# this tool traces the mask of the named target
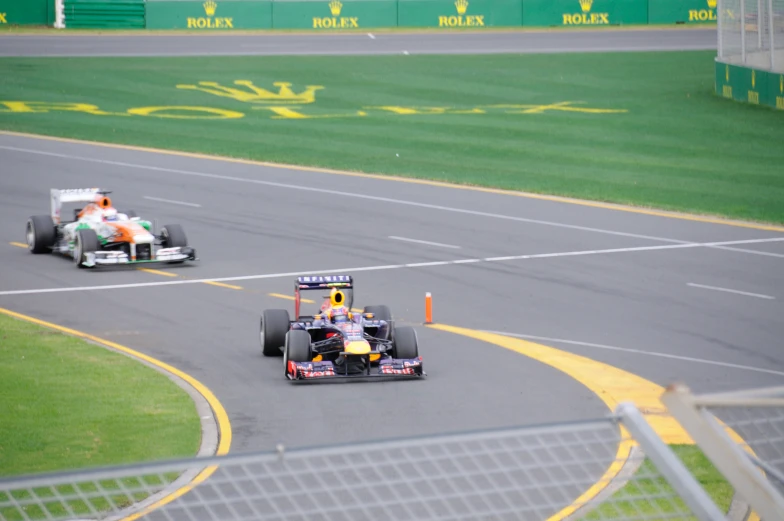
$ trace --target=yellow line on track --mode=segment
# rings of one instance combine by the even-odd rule
[[[10,135],[69,143],[86,144],[103,147],[193,158],[286,169],[390,181],[504,195],[563,203],[660,217],[769,231],[784,232],[784,226],[726,219],[715,217],[684,213],[667,212],[659,210],[565,197],[491,188],[454,184],[446,182],[378,174],[372,174],[331,169],[226,157],[181,151],[160,149],[130,145],[124,145],[35,134],[6,131],[0,131],[0,135]]]
[[[204,284],[207,284],[220,287],[232,289],[237,290],[242,290],[243,288],[244,287],[233,285],[227,284],[219,282],[213,281],[204,281]]]
[[[218,399],[205,385],[186,373],[166,363],[117,343],[97,337],[93,335],[45,321],[0,307],[0,313],[91,341],[124,353],[136,358],[147,362],[186,381],[204,397],[211,407],[218,422],[219,433],[219,442],[216,455],[223,455],[228,454],[232,439],[232,429],[227,413]],[[142,510],[122,520],[123,521],[133,521],[159,507],[164,505],[185,494],[197,485],[205,481],[218,467],[212,466],[204,469],[189,483]]]
[[[276,293],[268,293],[268,296],[294,301],[295,297],[288,295]],[[303,298],[301,298],[300,302],[305,303],[314,304],[315,302],[314,300]]]
[[[429,324],[425,327],[468,337],[501,347],[541,362],[563,372],[588,388],[613,411],[621,402],[632,401],[666,444],[694,444],[693,440],[675,419],[671,417],[659,398],[666,391],[663,387],[630,372],[578,355],[518,338],[442,324]],[[600,479],[569,506],[547,519],[547,521],[561,521],[600,493],[621,470],[632,448],[636,443],[621,425],[621,440],[614,460]],[[744,443],[741,437],[729,428],[728,434],[738,443]],[[759,519],[752,515],[749,520]]]
[[[140,271],[146,272],[148,273],[169,277],[178,277],[178,275],[177,274],[159,270],[146,268],[136,268]]]
[[[28,245],[23,243],[17,242],[9,242],[10,245],[22,248],[28,248]]]

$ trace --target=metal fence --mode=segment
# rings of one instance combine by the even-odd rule
[[[670,449],[659,439],[638,410],[629,404],[622,404],[615,415],[595,421],[292,450],[191,459],[0,480],[0,520],[78,519],[218,521],[263,520],[521,520],[692,520],[721,519],[720,512]]]
[[[775,72],[784,72],[784,0],[718,0],[717,11],[718,43],[718,61],[734,65],[742,65]]]
[[[589,421],[310,448],[187,459],[0,479],[0,519],[5,520],[219,521],[446,520],[522,520],[543,521],[664,520],[695,521],[784,520],[784,387],[695,397],[685,386],[670,386],[660,399],[663,405],[725,478],[736,496],[728,511],[721,511],[669,445],[665,444],[635,405],[623,402],[610,417]]]

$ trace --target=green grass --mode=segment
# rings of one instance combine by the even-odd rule
[[[0,113],[0,128],[20,131],[306,165],[424,178],[779,223],[784,223],[784,112],[722,100],[713,93],[715,52],[534,55],[319,57],[250,57],[1,59],[0,100],[88,103],[114,115],[93,115],[76,112]],[[177,85],[211,80],[229,86],[239,78],[271,90],[275,81],[289,81],[297,93],[309,85],[321,85],[314,103],[299,107],[300,114],[341,117],[273,120],[270,110],[249,103],[194,90],[177,89]],[[126,114],[128,108],[172,105],[220,108],[244,115],[237,119],[166,119]],[[622,110],[627,112],[598,114],[550,110],[523,114],[488,105],[539,105],[569,101],[573,107]],[[451,113],[399,116],[377,106],[449,107]]]
[[[6,476],[196,455],[200,442],[200,422],[194,403],[184,391],[164,375],[133,359],[74,337],[9,317],[0,315],[0,419],[0,476]]]
[[[678,494],[661,475],[650,459],[646,457],[643,463],[629,482],[585,517],[586,521],[609,519],[627,519],[664,514],[664,518],[671,520],[691,520],[694,516],[676,517],[690,511]],[[722,512],[726,513],[729,509],[734,492],[732,487],[699,448],[693,445],[670,445],[670,447]]]

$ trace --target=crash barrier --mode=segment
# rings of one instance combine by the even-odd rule
[[[55,0],[0,0],[0,26],[7,25],[30,25],[53,26],[55,19]]]
[[[0,479],[0,517],[4,519],[95,519],[224,521],[305,519],[317,521],[339,519],[418,520],[422,519],[633,520],[670,519],[704,521],[745,520],[751,513],[767,520],[784,519],[782,490],[771,485],[771,479],[780,479],[784,458],[784,409],[779,389],[758,390],[718,396],[694,396],[686,387],[673,386],[660,397],[668,409],[642,412],[631,403],[620,403],[609,417],[579,422],[493,430],[292,450],[282,445],[273,451],[187,459]],[[671,421],[673,416],[734,487],[736,495],[729,512],[722,512],[652,426]],[[735,414],[721,424],[709,407],[729,406]],[[733,429],[744,432],[754,453],[743,448]],[[670,434],[680,426],[675,422],[666,429]]]
[[[144,0],[64,0],[63,9],[65,19],[68,27],[75,28],[146,28],[145,18],[146,10]]]
[[[718,95],[737,101],[773,107],[784,111],[784,0],[759,0],[752,2],[737,0],[719,0],[718,41],[715,90]]]
[[[144,3],[147,29],[231,30],[236,29],[296,29],[320,31],[403,27],[414,28],[553,27],[565,27],[664,24],[716,24],[716,0],[137,0]],[[29,0],[33,2],[70,3],[74,0]],[[65,27],[74,27],[66,15]],[[12,4],[18,0],[0,0]],[[112,4],[106,0],[95,4]]]

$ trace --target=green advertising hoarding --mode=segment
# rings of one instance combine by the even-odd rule
[[[228,30],[239,29],[267,29],[272,27],[271,10],[271,1],[245,0],[206,0],[202,1],[182,0],[147,0],[146,7],[146,29]]]
[[[648,0],[648,24],[662,24],[683,23],[687,24],[702,23],[716,23],[716,12],[717,0]]]
[[[636,24],[647,24],[648,14],[648,0],[523,0],[523,26],[590,26]]]
[[[52,21],[54,0],[0,0],[0,26],[11,25],[50,25]]]
[[[716,62],[716,93],[723,97],[737,101],[758,105],[764,105],[784,110],[784,74],[763,71]]]
[[[324,30],[394,27],[397,25],[397,2],[393,0],[276,0],[272,6],[273,28]]]
[[[522,26],[522,0],[399,0],[398,7],[398,25],[402,27],[433,27],[440,28],[469,27],[473,28],[507,26]]]

